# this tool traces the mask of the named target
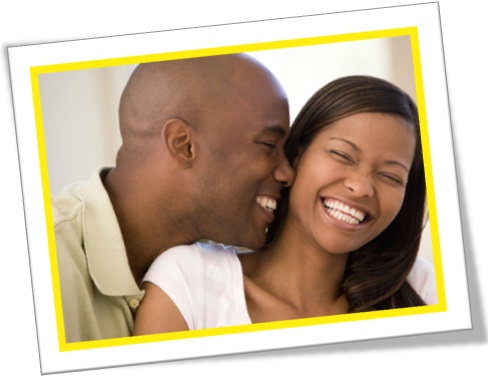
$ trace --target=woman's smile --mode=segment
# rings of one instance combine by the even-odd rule
[[[323,198],[323,204],[329,214],[336,219],[351,224],[358,225],[364,222],[364,221],[368,216],[367,212],[350,206],[342,201],[330,198]]]

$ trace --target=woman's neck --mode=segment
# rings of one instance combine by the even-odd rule
[[[341,285],[347,261],[347,254],[332,254],[321,248],[316,244],[306,241],[306,237],[289,227],[283,231],[267,249],[255,253],[242,256],[241,261],[243,268],[247,302],[250,316],[254,322],[279,320],[347,313],[347,303],[341,292]]]

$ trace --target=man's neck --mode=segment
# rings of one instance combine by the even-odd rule
[[[188,222],[189,214],[174,206],[175,198],[170,194],[160,196],[165,197],[166,205],[161,197],[155,198],[148,195],[141,182],[132,177],[122,176],[114,169],[107,174],[104,184],[113,206],[125,244],[129,264],[136,283],[140,284],[145,273],[156,257],[169,248],[183,244],[188,244],[199,239],[198,235]],[[130,184],[137,181],[137,184]]]

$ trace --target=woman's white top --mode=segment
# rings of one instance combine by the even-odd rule
[[[237,248],[214,243],[194,243],[194,244],[174,247],[162,253],[150,267],[143,280],[155,284],[167,294],[175,304],[184,318],[190,330],[197,329],[248,324],[252,323],[248,313],[245,297],[243,275],[241,264],[237,256],[239,252]],[[436,304],[437,298],[433,266],[426,260],[418,258],[408,278],[410,284],[427,304]]]

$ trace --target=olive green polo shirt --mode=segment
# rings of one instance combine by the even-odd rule
[[[143,296],[143,291],[139,289],[131,273],[121,232],[110,200],[101,179],[108,169],[98,169],[86,183],[76,183],[67,187],[57,196],[52,199],[54,222],[64,324],[67,343],[91,340],[132,336],[135,310]]]

